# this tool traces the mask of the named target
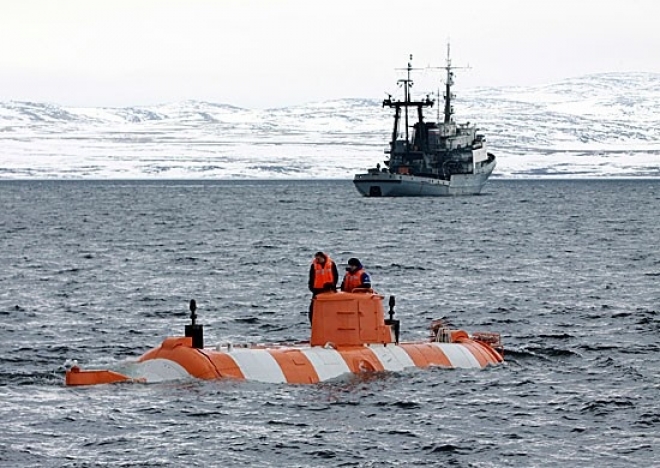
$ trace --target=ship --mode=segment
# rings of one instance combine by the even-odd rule
[[[167,336],[162,343],[135,359],[130,359],[106,369],[82,369],[77,361],[69,361],[65,375],[65,385],[72,386],[124,383],[158,383],[176,381],[227,379],[282,384],[311,384],[365,374],[377,375],[384,372],[404,372],[408,369],[430,367],[476,369],[499,365],[504,362],[504,348],[499,334],[490,332],[468,333],[450,326],[444,318],[431,321],[429,339],[405,342],[400,340],[400,320],[394,318],[395,297],[390,295],[388,318],[384,316],[383,296],[369,288],[359,288],[349,292],[327,291],[314,297],[310,340],[299,342],[260,343],[237,343],[222,341],[206,347],[203,326],[198,321],[196,300],[190,300],[190,323],[185,326],[183,336]]]
[[[383,102],[383,106],[394,110],[394,123],[389,146],[384,152],[389,155],[382,168],[379,163],[365,173],[355,174],[353,181],[359,193],[368,197],[452,196],[473,195],[479,194],[496,166],[496,156],[488,151],[485,137],[475,124],[454,122],[452,100],[454,96],[451,90],[454,83],[454,73],[448,43],[447,48],[446,66],[440,68],[446,71],[443,120],[438,110],[436,122],[425,120],[424,111],[434,106],[435,100],[429,95],[422,99],[413,99],[411,89],[413,82],[410,75],[414,70],[411,56],[407,66],[407,78],[397,81],[403,87],[403,100],[394,100],[390,94]]]

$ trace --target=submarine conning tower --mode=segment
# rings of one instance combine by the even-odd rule
[[[310,344],[314,346],[350,347],[374,344],[389,344],[398,342],[398,320],[392,320],[394,300],[390,297],[390,319],[386,321],[383,308],[383,296],[376,293],[369,289],[364,289],[359,292],[326,292],[317,295],[314,300],[312,326]]]

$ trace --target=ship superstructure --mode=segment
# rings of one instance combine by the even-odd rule
[[[470,123],[460,124],[453,120],[452,91],[454,73],[448,44],[446,66],[442,67],[446,71],[443,118],[435,122],[425,120],[424,110],[432,107],[436,103],[428,94],[424,99],[414,100],[411,94],[412,81],[411,75],[414,70],[410,60],[406,69],[407,77],[398,81],[403,89],[403,100],[395,100],[390,96],[383,101],[383,107],[394,109],[394,123],[389,148],[384,152],[390,156],[384,161],[385,167],[381,169],[380,164],[365,174],[357,174],[353,180],[358,191],[365,196],[442,196],[478,194],[496,166],[494,154],[488,152],[484,135],[480,133],[478,127]]]

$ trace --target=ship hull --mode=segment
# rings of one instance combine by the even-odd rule
[[[269,383],[319,383],[347,375],[386,371],[397,372],[410,368],[437,367],[475,369],[503,363],[503,349],[499,334],[477,332],[470,335],[464,330],[447,328],[441,319],[431,322],[429,342],[399,342],[400,321],[392,319],[394,312],[394,296],[389,299],[389,318],[385,319],[382,296],[367,288],[355,288],[360,290],[349,293],[329,291],[317,294],[313,301],[313,315],[311,335],[308,342],[240,346],[229,343],[220,343],[213,348],[203,348],[203,326],[193,323],[185,328],[186,336],[167,337],[161,345],[148,351],[135,361],[124,362],[113,369],[82,370],[76,363],[66,372],[66,385],[89,385],[126,382],[155,383],[194,378],[207,380],[228,378]],[[195,319],[196,304],[191,300],[191,320]]]
[[[353,181],[356,188],[361,195],[368,197],[412,197],[416,196],[439,197],[457,196],[478,195],[494,170],[496,163],[495,159],[481,166],[478,171],[472,174],[455,174],[451,176],[450,180],[446,180],[420,176],[371,171],[363,174],[356,174]]]
[[[376,344],[333,348],[329,346],[280,346],[241,348],[228,345],[202,349],[193,348],[191,338],[181,337],[169,337],[160,347],[152,349],[136,361],[126,361],[113,370],[85,370],[75,367],[66,372],[66,385],[73,386],[119,383],[158,383],[194,379],[233,379],[259,382],[300,384],[324,382],[352,374],[362,374],[368,372],[398,372],[414,368],[438,367],[452,369],[478,369],[503,363],[503,356],[488,344],[471,338],[463,331],[455,331],[457,342],[412,342],[397,344]]]

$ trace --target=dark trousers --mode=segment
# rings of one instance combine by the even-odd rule
[[[308,316],[310,324],[311,325],[312,324],[313,310],[314,303],[316,296],[316,294],[314,293],[311,299],[309,307]]]
[[[316,289],[312,291],[312,296],[309,307],[308,316],[310,324],[310,326],[312,322],[313,310],[314,302],[316,297],[318,293],[324,292],[324,289]]]

